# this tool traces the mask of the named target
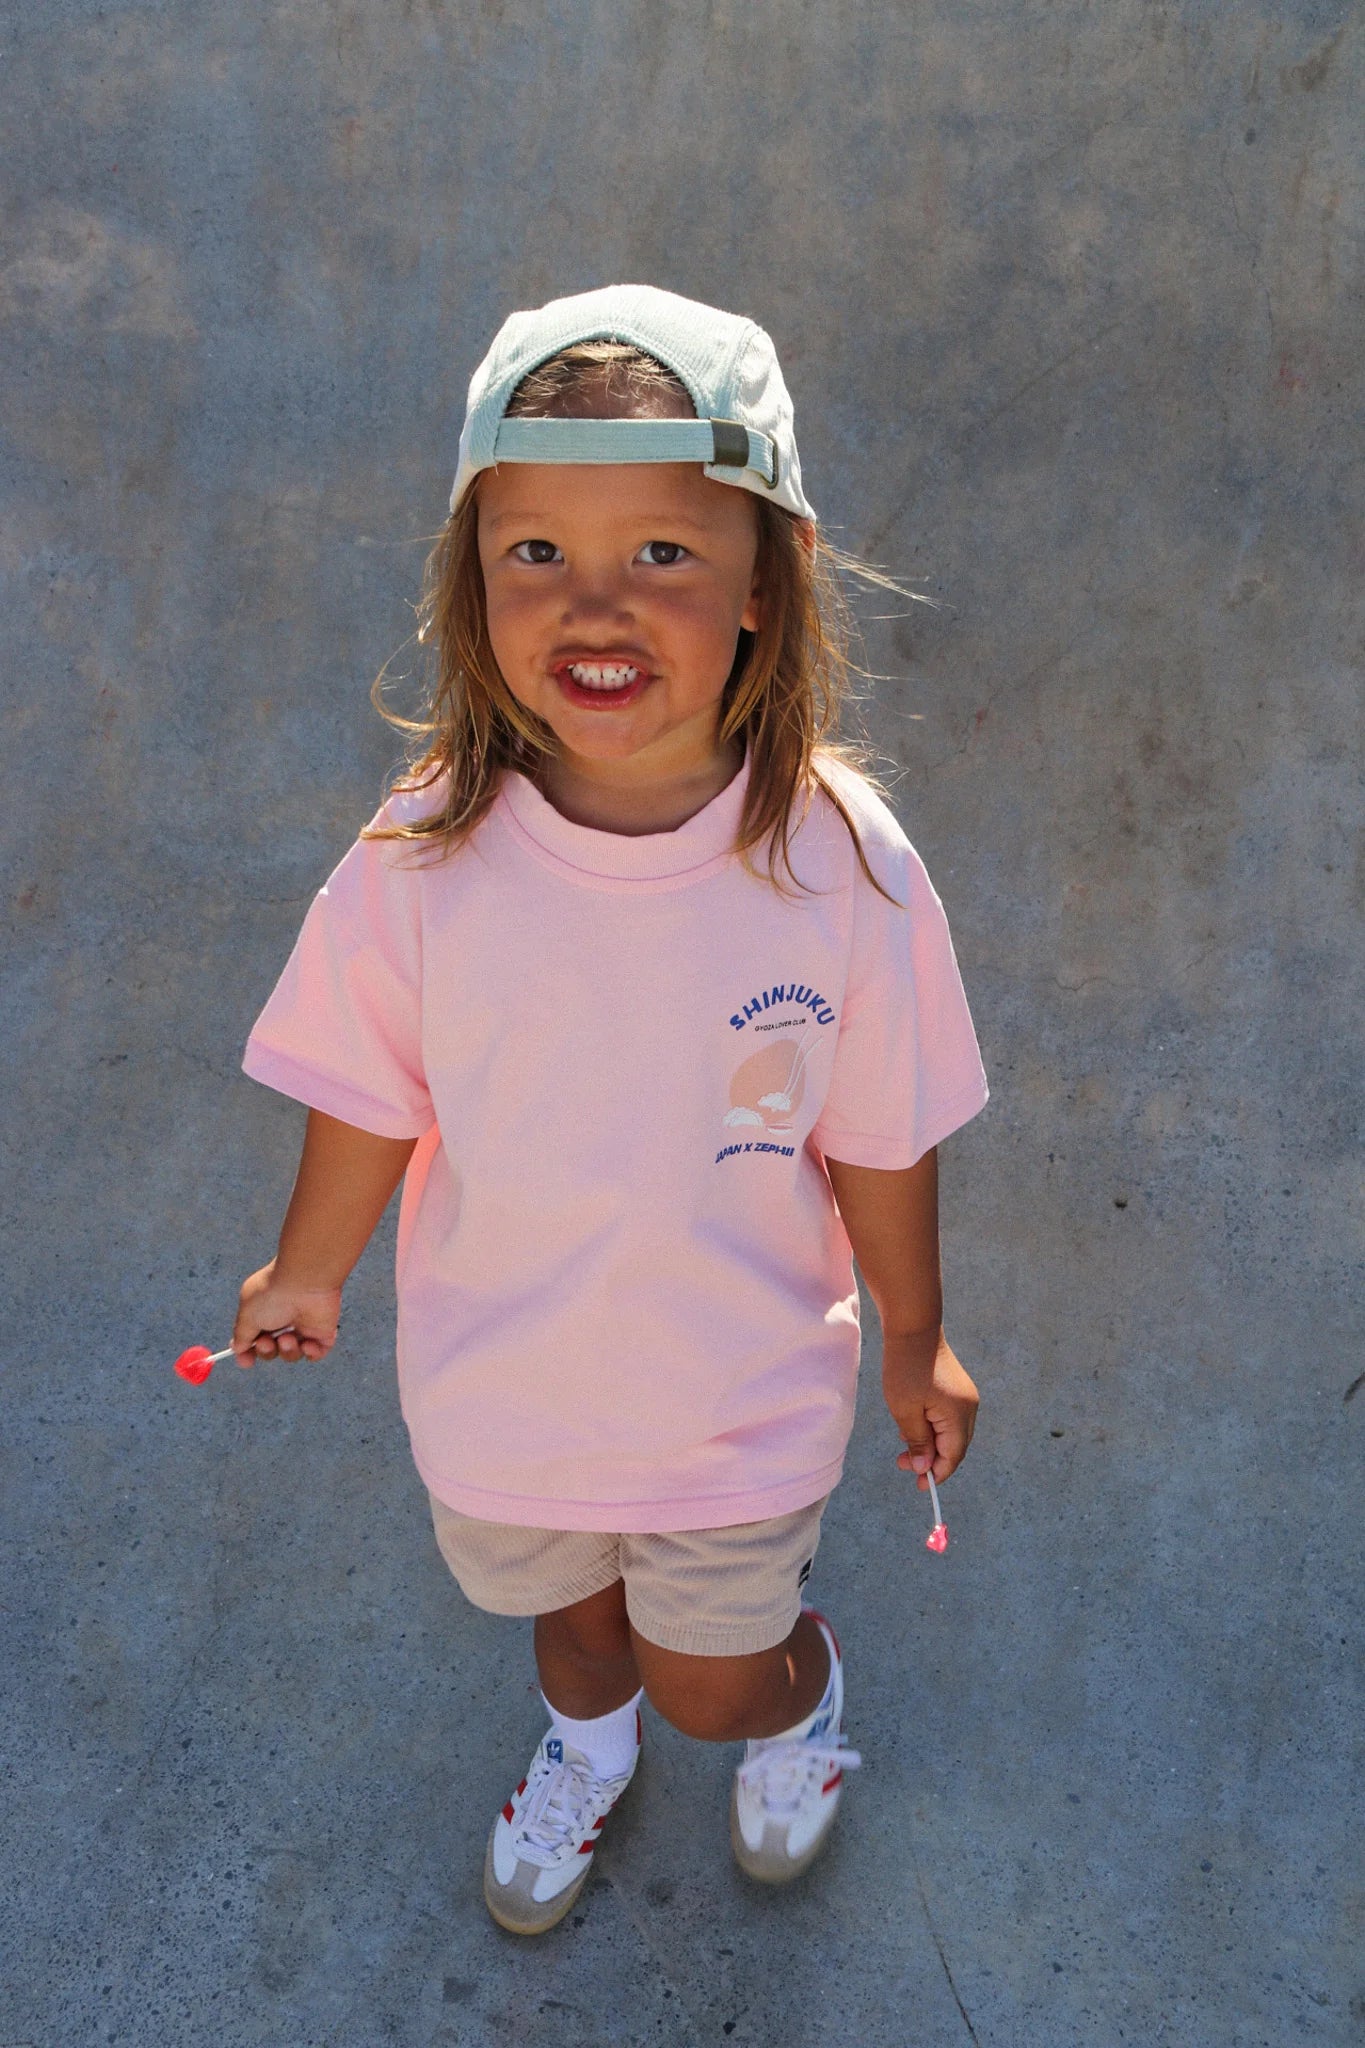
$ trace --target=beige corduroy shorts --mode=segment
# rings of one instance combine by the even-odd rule
[[[769,1520],[708,1529],[642,1533],[557,1530],[495,1523],[463,1515],[431,1496],[433,1523],[441,1553],[469,1601],[485,1611],[516,1616],[547,1614],[585,1599],[622,1580],[629,1622],[647,1641],[684,1654],[715,1656],[752,1654],[784,1641],[797,1621],[804,1586],[817,1548],[826,1496],[808,1506]]]

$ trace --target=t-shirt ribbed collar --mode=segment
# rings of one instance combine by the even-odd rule
[[[729,784],[697,813],[673,831],[633,836],[582,826],[560,814],[525,775],[511,770],[503,777],[502,792],[515,824],[541,849],[569,867],[596,878],[624,881],[678,878],[709,867],[733,850],[747,788],[749,759],[746,748],[745,760]]]

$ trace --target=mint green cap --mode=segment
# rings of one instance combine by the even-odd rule
[[[554,300],[540,309],[510,314],[471,379],[450,506],[452,513],[478,472],[504,462],[609,463],[699,461],[709,478],[752,491],[802,518],[815,519],[802,488],[790,397],[769,335],[753,321],[648,285],[617,285]],[[506,408],[519,384],[535,368],[573,343],[603,338],[635,344],[676,374],[691,395],[697,417],[690,420],[582,420],[505,418]]]

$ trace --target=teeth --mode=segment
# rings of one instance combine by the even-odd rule
[[[604,663],[599,664],[575,663],[570,665],[569,673],[580,686],[603,690],[620,688],[634,681],[641,672],[633,665]]]

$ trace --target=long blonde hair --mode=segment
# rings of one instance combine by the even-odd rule
[[[825,763],[851,766],[883,797],[865,740],[838,737],[841,714],[853,691],[852,620],[839,571],[908,596],[896,582],[817,537],[813,546],[803,541],[794,515],[759,498],[757,577],[763,600],[758,632],[743,631],[721,704],[719,743],[742,736],[751,765],[735,848],[748,872],[758,874],[749,851],[767,839],[768,878],[783,895],[777,855],[800,890],[790,857],[791,812],[800,794],[803,820],[815,789],[821,790],[844,820],[866,877],[888,901],[896,902],[871,871],[851,811],[827,774]],[[378,676],[371,697],[384,719],[409,735],[412,756],[398,786],[411,792],[445,781],[444,803],[430,814],[409,822],[370,827],[366,837],[416,841],[450,853],[469,837],[495,802],[505,771],[518,770],[534,781],[536,766],[559,745],[550,725],[517,701],[501,675],[490,644],[478,547],[476,494],[470,489],[447,521],[428,557],[419,609],[419,641],[431,650],[433,671],[424,715],[410,720],[391,710],[383,699],[387,670]],[[508,416],[573,417],[575,396],[623,378],[630,410],[649,414],[663,396],[691,404],[684,386],[665,367],[629,344],[592,341],[571,346],[524,379],[508,408]]]

